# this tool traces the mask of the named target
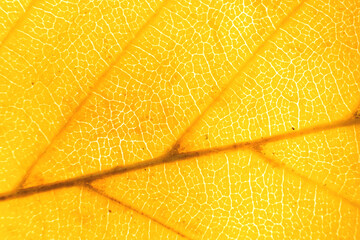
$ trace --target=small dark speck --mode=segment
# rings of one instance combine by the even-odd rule
[[[360,110],[359,110],[355,112],[354,117],[356,119],[360,119]]]
[[[109,209],[108,212],[111,213],[112,213],[112,210]]]
[[[31,82],[32,85],[34,85],[34,82]]]
[[[209,138],[208,134],[206,134],[205,137],[206,140],[210,139]]]
[[[147,171],[146,167],[144,170],[145,171]]]
[[[295,130],[294,126],[293,128],[292,126],[292,130]]]

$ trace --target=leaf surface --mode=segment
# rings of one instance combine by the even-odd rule
[[[202,1],[91,1],[56,1],[34,0],[15,4],[1,3],[4,34],[0,36],[1,119],[1,127],[0,208],[3,215],[0,219],[0,231],[6,239],[31,238],[134,239],[360,239],[360,141],[359,136],[360,70],[360,6],[358,1],[232,1],[228,2]]]

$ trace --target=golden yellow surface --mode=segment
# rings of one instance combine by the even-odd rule
[[[339,1],[314,0],[290,1],[204,1],[145,1],[14,0],[0,2],[0,239],[337,239],[360,239],[360,39],[360,4],[359,0]]]

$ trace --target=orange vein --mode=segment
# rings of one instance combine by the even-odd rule
[[[6,193],[0,194],[0,201],[28,196],[57,189],[76,186],[88,183],[97,180],[116,175],[118,175],[137,170],[162,164],[187,160],[192,158],[206,156],[213,154],[231,151],[236,151],[242,149],[254,149],[261,145],[271,142],[298,137],[326,130],[360,124],[360,120],[355,118],[352,119],[339,121],[333,123],[320,125],[294,132],[290,132],[278,135],[266,137],[261,139],[252,140],[223,146],[210,148],[182,153],[172,152],[155,158],[125,166],[118,166],[110,169],[72,178],[66,180],[20,189]]]
[[[278,167],[289,173],[298,177],[303,181],[308,184],[313,185],[317,187],[342,200],[354,207],[358,209],[360,209],[360,204],[348,198],[329,188],[318,182],[311,179],[287,166],[287,165],[280,163],[273,159],[265,155],[260,150],[256,149],[258,150],[253,151],[254,153],[263,159],[269,164],[274,166],[275,168]]]
[[[152,221],[173,232],[182,237],[186,239],[190,239],[190,238],[184,235],[184,234],[169,226],[168,226],[160,221],[149,215],[136,209],[129,205],[122,202],[102,191],[88,184],[83,185],[88,189],[96,193],[105,198],[109,199],[109,200],[118,204],[124,207],[137,213],[138,214],[150,219]]]
[[[184,137],[207,113],[219,100],[223,95],[230,87],[234,82],[249,65],[255,60],[257,55],[264,49],[266,45],[280,30],[297,12],[304,4],[308,0],[303,0],[295,7],[294,7],[288,15],[282,19],[274,31],[268,35],[262,43],[254,50],[249,58],[242,64],[234,75],[230,79],[225,86],[219,93],[201,113],[201,114],[196,117],[192,123],[188,126],[175,143],[172,147],[173,151],[177,151],[179,144]]]
[[[99,77],[91,89],[86,96],[74,110],[71,115],[63,126],[59,130],[55,136],[53,137],[48,145],[40,154],[37,158],[31,165],[28,169],[16,188],[15,189],[21,188],[27,179],[31,172],[34,167],[44,155],[47,151],[54,143],[56,139],[60,136],[73,120],[77,112],[85,105],[92,95],[93,91],[99,87],[106,77],[110,72],[110,71],[125,54],[132,44],[142,35],[146,28],[154,22],[157,18],[162,9],[171,1],[169,0],[164,0],[156,10],[135,34],[133,38],[127,43],[121,51],[116,57]]]
[[[27,7],[26,7],[24,12],[15,22],[3,39],[0,44],[0,48],[2,48],[8,40],[10,37],[21,24],[27,17],[30,11],[38,0],[31,0]]]

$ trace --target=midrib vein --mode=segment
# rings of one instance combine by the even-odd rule
[[[39,0],[31,0],[27,7],[26,7],[24,12],[21,15],[15,22],[11,27],[3,39],[0,44],[0,49],[6,44],[10,37],[15,31],[15,30],[19,28],[19,27],[27,17],[30,11],[33,7]]]
[[[125,55],[128,50],[134,43],[143,33],[157,18],[157,17],[161,11],[171,0],[164,0],[155,11],[149,18],[141,27],[135,34],[133,38],[127,43],[121,51],[116,57],[102,73],[94,84],[90,89],[90,90],[84,98],[74,110],[67,120],[63,126],[61,126],[59,130],[50,141],[50,142],[31,165],[27,170],[25,174],[18,184],[18,185],[15,189],[21,188],[27,179],[31,172],[34,167],[51,147],[66,129],[70,124],[76,115],[88,101],[95,91],[107,77],[111,70],[121,59]]]
[[[353,118],[344,120],[327,124],[319,125],[315,127],[303,129],[296,132],[290,132],[274,136],[271,136],[259,139],[222,146],[187,152],[182,153],[170,152],[167,154],[151,159],[125,166],[119,166],[106,170],[68,179],[66,180],[20,189],[10,192],[0,194],[0,201],[23,197],[53,190],[81,185],[93,182],[93,181],[113,176],[122,174],[141,169],[156,166],[162,164],[174,162],[178,162],[198,157],[208,156],[208,155],[247,149],[253,150],[267,143],[298,137],[322,131],[355,125],[359,125],[360,123],[359,119]],[[360,209],[360,206],[349,200],[344,197],[341,198]],[[308,181],[313,181],[309,179]]]
[[[186,239],[190,239],[189,237],[180,232],[174,228],[163,223],[150,215],[149,215],[144,212],[142,212],[135,208],[127,204],[120,201],[104,192],[88,184],[85,184],[85,186],[88,190],[92,191],[97,194],[109,200],[126,208],[142,216],[151,220],[151,221],[156,223],[174,233]]]

